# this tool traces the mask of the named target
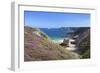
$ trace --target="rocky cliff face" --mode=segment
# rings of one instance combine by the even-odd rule
[[[79,49],[77,51],[81,56],[81,58],[90,58],[90,29],[91,28],[87,27],[88,28],[85,27],[77,29],[77,31],[75,31],[74,36],[77,35],[78,35],[77,39],[76,40],[76,45]]]
[[[34,61],[49,60],[55,60],[70,59],[79,59],[79,55],[73,52],[67,50],[58,44],[51,41],[47,35],[39,30],[40,29],[33,28],[26,26],[24,28],[24,61]]]

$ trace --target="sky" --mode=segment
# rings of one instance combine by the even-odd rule
[[[24,24],[25,26],[29,26],[39,28],[53,28],[68,27],[90,27],[90,14],[82,13],[68,13],[54,12],[49,12],[35,11],[24,11]]]

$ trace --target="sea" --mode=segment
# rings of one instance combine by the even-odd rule
[[[50,38],[54,41],[59,41],[63,39],[68,37],[69,34],[67,33],[74,31],[70,28],[66,28],[62,27],[64,28],[40,28],[41,31],[45,33],[45,34],[49,36],[49,38]]]

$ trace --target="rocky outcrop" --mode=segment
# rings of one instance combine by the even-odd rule
[[[90,27],[78,27],[74,28],[75,27],[71,28],[74,30],[71,32],[69,32],[69,39],[67,36],[67,39],[64,39],[63,43],[59,44],[62,46],[67,48],[66,49],[72,50],[73,51],[79,54],[80,54],[80,55],[82,59],[86,58],[84,59],[89,58],[90,58]],[[70,42],[70,39],[73,40],[75,40]],[[72,47],[71,48],[71,46],[72,46]]]
[[[90,58],[90,28],[88,27],[83,27],[79,28],[75,31],[74,36],[77,35],[79,36],[76,38],[76,46],[78,47],[77,51],[81,56],[81,58]]]

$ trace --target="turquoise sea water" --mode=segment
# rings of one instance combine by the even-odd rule
[[[50,36],[51,40],[57,41],[56,42],[61,40],[65,38],[55,37],[51,37]]]

